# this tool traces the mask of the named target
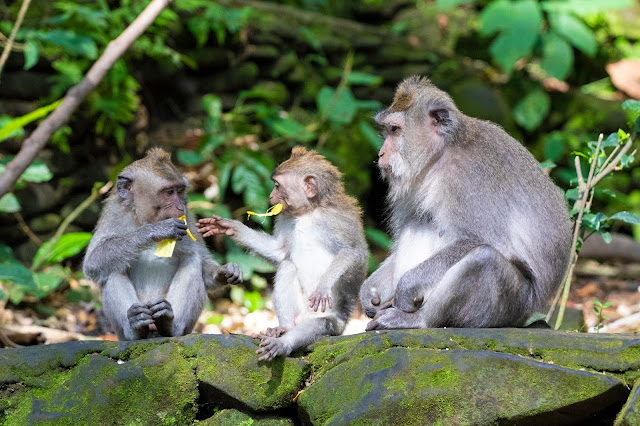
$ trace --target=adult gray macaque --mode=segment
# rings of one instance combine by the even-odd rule
[[[236,220],[224,219],[217,216],[199,220],[197,225],[205,237],[215,234],[227,235],[277,265],[272,299],[280,327],[267,329],[264,335],[253,335],[261,340],[258,348],[259,360],[270,360],[279,355],[286,356],[296,349],[308,346],[322,336],[342,334],[356,304],[360,287],[365,278],[368,258],[360,211],[355,199],[345,195],[339,170],[322,156],[302,147],[294,147],[291,158],[278,166],[272,177],[275,186],[270,197],[272,204],[282,204],[282,212],[276,219],[273,235],[253,230]]]
[[[564,198],[530,153],[496,124],[466,116],[458,109],[449,95],[435,87],[427,78],[409,77],[399,85],[391,106],[374,117],[387,134],[379,155],[378,165],[389,186],[390,225],[394,243],[390,255],[361,287],[360,298],[366,314],[373,318],[366,330],[404,328],[521,326],[530,315],[543,306],[560,283],[567,269],[570,251],[570,221]]]
[[[83,268],[85,276],[101,286],[104,313],[114,327],[119,340],[134,340],[148,337],[153,325],[161,336],[180,336],[191,332],[206,302],[206,290],[227,283],[235,284],[242,281],[242,273],[238,266],[232,263],[221,266],[213,260],[201,239],[182,238],[187,235],[187,224],[176,218],[186,215],[188,224],[194,224],[194,218],[186,211],[186,196],[187,180],[173,165],[167,152],[159,148],[152,148],[145,156],[126,167],[117,178],[116,188],[106,201],[84,259]],[[164,239],[177,239],[172,257],[159,257],[154,254],[157,243]],[[196,235],[194,227],[191,234]]]

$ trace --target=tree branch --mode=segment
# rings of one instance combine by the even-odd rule
[[[152,24],[155,19],[172,0],[152,0],[139,16],[125,29],[119,37],[109,43],[103,54],[94,64],[81,82],[68,91],[59,107],[46,119],[42,122],[24,142],[18,154],[6,167],[5,171],[0,177],[0,198],[10,191],[13,185],[35,158],[39,152],[46,144],[52,134],[68,121],[71,115],[88,94],[98,85],[107,72],[113,65],[126,51],[135,40]]]

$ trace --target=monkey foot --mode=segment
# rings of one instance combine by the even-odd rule
[[[287,332],[287,329],[283,327],[276,327],[272,328],[267,328],[265,331],[264,336],[269,337],[277,338],[283,335]]]
[[[281,339],[273,337],[269,337],[264,335],[258,335],[254,334],[252,337],[260,339],[259,347],[256,351],[256,354],[260,355],[257,361],[269,361],[280,355],[286,356],[291,352],[288,348],[286,344]]]

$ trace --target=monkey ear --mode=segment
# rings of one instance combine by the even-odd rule
[[[311,175],[308,175],[304,177],[303,182],[303,189],[307,198],[314,198],[317,194],[318,190],[317,186],[317,182],[315,176]]]
[[[125,200],[130,200],[132,195],[131,192],[132,178],[128,176],[124,175],[119,175],[117,178],[116,185],[117,191],[120,197]]]
[[[429,110],[429,115],[430,125],[433,130],[440,136],[445,136],[450,134],[453,130],[455,124],[453,115],[449,109],[445,108],[433,108]]]

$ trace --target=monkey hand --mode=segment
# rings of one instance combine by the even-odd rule
[[[139,229],[144,229],[148,236],[154,241],[160,241],[164,239],[172,239],[181,240],[183,236],[187,235],[187,226],[183,221],[176,218],[173,218],[146,225]]]
[[[272,337],[276,338],[281,336],[285,334],[287,331],[287,329],[283,327],[277,327],[273,328],[267,328],[265,331],[264,336],[268,337]]]
[[[242,271],[238,265],[234,263],[228,263],[220,267],[216,275],[216,280],[221,284],[238,284],[242,282],[243,278]]]
[[[398,284],[394,298],[394,302],[393,305],[397,308],[405,312],[416,312],[423,304],[425,296],[423,287],[419,283],[407,281],[401,279]]]
[[[160,335],[165,336],[172,336],[172,332],[174,313],[171,304],[165,299],[157,299],[146,304],[154,321]]]
[[[217,234],[232,236],[234,235],[237,221],[229,219],[225,219],[215,215],[210,218],[199,219],[196,224],[197,232],[203,234],[203,237],[208,237],[212,235]]]
[[[320,307],[321,312],[325,312],[326,308],[332,309],[333,307],[332,299],[330,289],[324,288],[322,286],[318,286],[308,299],[310,301],[309,308],[313,309],[314,312],[317,312]]]
[[[379,310],[372,321],[369,322],[366,327],[366,331],[389,329],[412,328],[425,328],[425,326],[421,320],[421,315],[414,313],[408,313],[393,307]]]
[[[282,339],[258,334],[252,334],[251,337],[260,339],[259,346],[255,353],[259,355],[258,361],[269,361],[279,355],[286,356],[290,354],[291,350]]]
[[[149,331],[149,326],[154,323],[151,312],[147,306],[137,303],[132,304],[127,311],[127,317],[132,328],[136,334],[141,338],[145,338]]]

